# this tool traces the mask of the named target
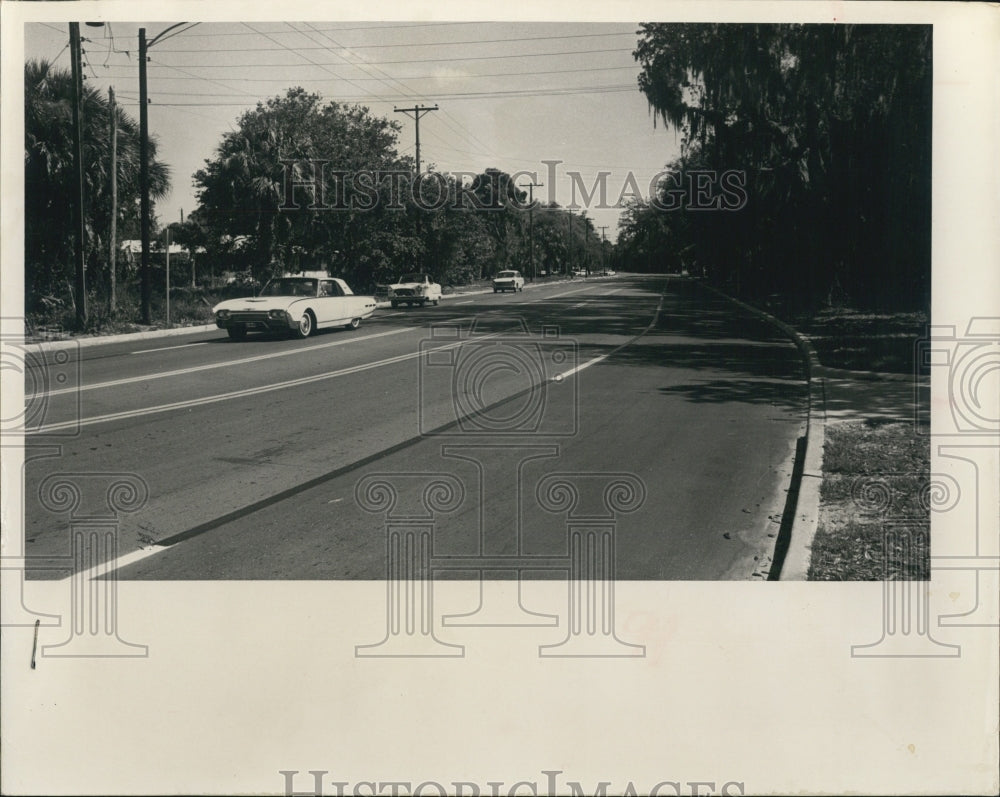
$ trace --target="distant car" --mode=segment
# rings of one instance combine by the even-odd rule
[[[602,272],[604,276],[615,276],[617,272],[611,269],[606,269]]]
[[[573,275],[576,276],[583,276],[583,277],[587,276],[587,271],[584,269],[577,269],[573,271]]]
[[[520,272],[515,270],[505,270],[497,273],[492,282],[494,293],[510,290],[514,292],[523,291],[524,279]]]
[[[212,310],[218,328],[226,330],[231,339],[238,340],[245,338],[248,331],[285,332],[300,338],[306,338],[319,329],[332,327],[357,328],[363,319],[369,317],[377,307],[373,296],[355,296],[344,280],[336,278],[281,277],[270,280],[257,297],[227,300],[216,305]]]
[[[408,305],[418,304],[422,306],[430,303],[435,305],[439,303],[442,293],[441,285],[432,281],[429,275],[422,273],[403,274],[397,282],[388,287],[388,297],[394,309],[404,303]]]

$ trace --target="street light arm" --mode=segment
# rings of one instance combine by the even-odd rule
[[[147,41],[146,44],[147,49],[163,38],[166,34],[175,29],[184,25],[189,24],[188,22],[180,22],[169,27],[152,39]]]

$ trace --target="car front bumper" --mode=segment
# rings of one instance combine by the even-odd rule
[[[297,324],[287,312],[278,317],[273,317],[264,312],[250,312],[248,313],[231,313],[227,318],[220,318],[216,315],[216,324],[219,329],[226,329],[237,327],[244,327],[249,330],[258,330],[281,331],[294,330]]]

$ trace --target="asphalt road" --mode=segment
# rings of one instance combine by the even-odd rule
[[[789,485],[796,440],[805,431],[806,397],[803,366],[796,349],[779,331],[681,278],[627,276],[533,287],[520,293],[449,298],[436,307],[378,311],[356,331],[324,331],[304,341],[256,336],[234,343],[221,331],[80,348],[63,368],[72,377],[49,394],[41,429],[27,443],[59,445],[58,456],[38,456],[25,466],[25,553],[34,559],[67,555],[69,515],[42,494],[58,473],[86,474],[78,516],[101,509],[110,474],[126,474],[149,491],[139,510],[121,514],[116,573],[123,579],[379,579],[387,574],[386,526],[430,529],[434,557],[449,564],[442,577],[467,578],[487,556],[493,577],[559,577],[571,530],[611,529],[617,579],[745,579],[765,575]],[[379,481],[397,492],[392,506],[380,504]],[[29,577],[61,577],[55,570],[29,572]]]

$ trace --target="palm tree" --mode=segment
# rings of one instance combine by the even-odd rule
[[[25,66],[25,283],[27,304],[30,309],[44,296],[62,294],[65,281],[70,278],[73,236],[71,199],[73,195],[72,116],[73,79],[69,71],[55,68],[48,62],[31,60]],[[94,87],[84,86],[82,100],[86,254],[89,283],[94,284],[106,262],[108,232],[110,225],[110,103]],[[118,131],[117,167],[119,228],[137,222],[139,189],[139,126],[120,106],[115,106]],[[150,193],[153,199],[164,196],[169,188],[169,166],[156,159],[156,141],[150,140]]]

